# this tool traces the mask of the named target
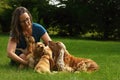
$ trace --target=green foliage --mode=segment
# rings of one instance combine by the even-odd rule
[[[86,33],[87,32],[95,32],[99,33],[98,37],[106,39],[114,38],[115,39],[119,39],[120,37],[118,36],[120,31],[119,23],[120,17],[117,16],[120,16],[120,12],[119,8],[120,2],[119,0],[58,0],[62,3],[60,4],[65,4],[65,7],[59,7],[58,14],[57,12],[56,17],[58,22],[57,23],[61,24],[61,28],[60,26],[61,32],[62,32],[67,34],[71,36],[73,36]],[[64,30],[65,32],[62,31]],[[60,17],[57,17],[58,16]]]
[[[119,22],[120,18],[118,17],[120,14],[119,6],[118,6],[120,3],[120,1],[118,0],[105,0],[107,1],[103,0],[99,0],[101,1],[95,0],[93,0],[90,2],[89,3],[92,10],[93,12],[94,10],[95,17],[92,17],[97,19],[94,20],[95,24],[97,24],[96,28],[95,30],[100,33],[103,33],[102,37],[103,36],[105,38],[118,38],[115,36],[119,34],[120,27],[119,29],[118,27],[120,26],[116,24],[118,24],[117,19]]]
[[[53,28],[57,28],[58,32],[58,35],[65,36],[80,36],[87,33],[98,33],[97,38],[102,39],[120,39],[120,27],[119,23],[120,19],[120,11],[119,7],[120,3],[120,0],[54,0],[56,1],[60,2],[59,3],[55,5],[49,4],[49,1],[52,1],[50,0],[3,0],[0,3],[0,20],[2,27],[2,28],[6,28],[3,26],[7,26],[8,32],[11,19],[11,14],[14,9],[19,6],[23,6],[27,8],[31,13],[33,17],[33,21],[40,23],[44,25],[46,29]],[[92,36],[92,37],[96,38],[96,36]],[[7,22],[7,25],[4,23]],[[6,6],[7,4],[7,8],[5,8]],[[9,7],[11,8],[8,8]],[[5,17],[7,18],[4,18]]]
[[[7,3],[7,0],[2,1],[4,0],[0,1],[0,23],[2,31],[3,32],[8,32],[10,30],[10,26],[11,16],[10,18],[11,15],[11,11],[12,13],[11,8]]]

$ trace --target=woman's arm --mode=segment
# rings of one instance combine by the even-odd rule
[[[46,31],[45,33],[41,38],[45,44],[46,45],[47,45],[50,43],[48,42],[52,40]]]
[[[26,64],[27,64],[27,61],[26,61],[18,56],[18,55],[15,54],[15,50],[16,50],[17,43],[11,40],[12,38],[10,36],[8,43],[7,49],[7,53],[8,57],[15,61],[19,63]]]

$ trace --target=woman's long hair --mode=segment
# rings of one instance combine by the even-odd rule
[[[13,13],[12,16],[11,27],[12,41],[19,42],[19,39],[22,34],[23,30],[22,32],[22,27],[20,25],[20,15],[26,12],[26,14],[27,12],[30,17],[31,24],[32,22],[32,17],[29,11],[24,7],[17,7]]]

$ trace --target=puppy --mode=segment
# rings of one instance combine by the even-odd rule
[[[29,67],[34,68],[37,63],[38,63],[40,58],[44,55],[44,49],[45,45],[41,42],[37,42],[36,44],[35,42],[35,47],[32,54],[29,54],[27,57],[28,62],[29,60],[29,65],[28,63]]]
[[[25,38],[27,46],[26,50],[27,48],[27,51],[28,54],[33,53],[33,51],[35,48],[35,40],[33,36],[29,36],[25,37]],[[27,55],[27,54],[26,53],[26,55]]]
[[[29,62],[28,58],[27,57],[29,54],[33,54],[33,51],[35,47],[35,42],[34,37],[30,36],[25,36],[26,43],[27,45],[26,49],[17,48],[16,50],[18,50],[22,51],[23,54],[24,52],[25,60],[27,60]],[[24,68],[24,65],[22,64],[21,63],[19,67],[20,69]]]
[[[73,72],[78,71],[85,71],[87,72],[92,71],[90,72],[97,70],[98,70],[98,65],[94,61],[90,59],[80,58],[74,56],[70,54],[69,53],[66,48],[64,44],[61,42],[56,42],[50,41],[49,44],[49,46],[53,52],[54,56],[53,54],[55,60],[58,62],[56,62],[57,68],[60,68],[60,70],[65,71]],[[63,64],[58,63],[60,62]]]
[[[53,63],[52,56],[52,51],[51,50],[48,46],[43,48],[45,49],[43,50],[44,54],[39,61],[37,65],[36,65],[34,70],[39,73],[51,73],[51,63]]]
[[[32,50],[30,54],[27,54],[26,59],[28,61],[28,65],[30,68],[34,68],[36,64],[37,64],[39,60],[42,56],[44,54],[43,50],[45,46],[42,42],[38,42],[34,44],[34,48]],[[26,52],[26,51],[30,49],[31,48],[25,50],[21,50],[25,52]],[[19,48],[19,50],[20,50],[20,49]],[[29,50],[29,52],[30,52],[30,51]]]

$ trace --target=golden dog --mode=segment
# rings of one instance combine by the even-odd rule
[[[91,72],[97,70],[98,70],[98,65],[94,61],[90,59],[82,58],[74,57],[73,55],[69,54],[69,53],[66,48],[64,44],[61,42],[56,42],[50,41],[49,44],[49,46],[53,52],[54,59],[56,62],[56,64],[58,69],[58,71],[60,67],[60,70],[65,71],[73,72],[78,71],[82,71]],[[59,63],[60,62],[62,63]]]
[[[52,54],[52,53],[51,49],[47,46],[43,48],[45,49],[43,50],[44,54],[39,61],[37,65],[36,65],[34,70],[39,73],[51,73],[51,65],[53,65]]]
[[[44,54],[44,49],[45,45],[41,42],[37,42],[35,45],[35,47],[32,54],[29,54],[27,57],[28,62],[29,60],[29,67],[34,68],[37,63],[38,63],[40,59]]]
[[[42,42],[38,42],[34,44],[34,48],[31,48],[30,50],[29,46],[27,50],[27,47],[25,50],[21,49],[17,49],[20,50],[24,53],[27,52],[31,52],[30,53],[26,55],[26,61],[28,61],[28,65],[30,68],[34,68],[36,64],[37,64],[39,60],[42,56],[44,54],[43,50],[45,46]],[[32,44],[29,43],[28,45],[30,46]],[[22,65],[19,66],[22,67]],[[30,51],[28,51],[28,50],[29,50]]]
[[[26,57],[29,55],[30,54],[32,54],[35,46],[35,42],[34,37],[30,36],[25,36],[26,43],[27,45],[26,49],[17,48],[16,50],[19,50],[23,52]],[[23,64],[20,64],[19,68],[21,69],[25,66]],[[30,61],[26,58],[24,59],[27,60],[28,62]]]

